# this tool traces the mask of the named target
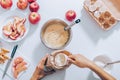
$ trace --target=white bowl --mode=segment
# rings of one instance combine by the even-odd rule
[[[109,65],[105,67],[103,66],[107,63],[112,62],[112,60],[106,55],[98,55],[100,56],[96,56],[93,61],[96,62],[94,63],[103,69],[103,70],[110,74],[111,74],[111,73],[113,66],[114,65]],[[94,77],[100,80],[101,80],[99,76],[94,72],[92,72]]]
[[[21,12],[19,12],[15,10],[13,11],[8,11],[6,12],[1,15],[0,16],[0,38],[5,41],[8,42],[17,42],[22,40],[27,34],[29,30],[30,25],[29,27],[29,22],[27,16]],[[16,16],[23,18],[26,18],[25,26],[26,30],[25,34],[21,37],[16,40],[12,40],[8,38],[5,37],[2,30],[3,26],[7,24],[7,23],[11,21],[12,23],[14,19],[15,18],[12,18]]]

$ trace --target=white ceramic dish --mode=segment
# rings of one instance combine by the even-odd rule
[[[27,66],[26,64],[27,70],[24,71],[19,74],[17,80],[21,80],[19,79],[23,76],[21,75],[28,74],[29,74],[28,70],[29,70],[30,64],[30,63],[23,55],[22,56],[20,51],[19,51],[17,51],[15,56],[14,57],[12,61],[6,74],[6,76],[7,76],[11,79],[9,80],[13,79],[11,80],[16,80],[13,76],[13,71],[12,71],[14,59],[17,57],[22,57],[27,64]],[[3,73],[4,72],[7,62],[7,60],[4,64],[0,64],[0,69]],[[10,52],[9,55],[10,57]],[[2,73],[2,75],[3,75],[3,74]],[[0,79],[1,80],[1,77]]]
[[[29,23],[27,16],[21,12],[19,12],[15,10],[16,11],[8,11],[4,13],[1,15],[0,16],[0,38],[5,41],[10,42],[16,42],[21,41],[24,37],[25,39],[25,37],[27,34],[29,30],[29,26],[30,28]],[[12,17],[14,17],[17,16],[21,18],[26,18],[25,26],[26,30],[25,34],[21,37],[15,40],[10,40],[12,39],[7,38],[3,35],[3,31],[2,30],[3,26],[7,24],[8,22],[12,21],[13,23],[14,18]]]
[[[113,66],[114,65],[109,65],[105,67],[104,67],[106,63],[112,62],[112,60],[106,55],[98,55],[100,56],[96,56],[93,61],[96,63],[94,64],[96,64],[100,67],[105,71],[110,74],[111,74],[111,73]],[[100,80],[102,80],[100,78],[96,73],[92,72],[94,77]]]

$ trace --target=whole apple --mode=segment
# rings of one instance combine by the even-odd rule
[[[29,8],[31,12],[37,12],[39,9],[39,4],[36,2],[34,2],[30,4]]]
[[[69,21],[73,21],[76,17],[76,12],[74,10],[70,10],[68,11],[67,11],[65,15],[67,20]]]
[[[23,10],[27,8],[28,4],[28,1],[26,0],[18,0],[17,5],[18,8]]]
[[[35,24],[37,24],[40,20],[41,18],[39,13],[35,12],[31,12],[29,15],[29,19],[30,23]]]
[[[1,0],[0,4],[1,2],[1,7],[5,9],[7,9],[11,8],[13,3],[12,0]]]
[[[35,2],[37,0],[28,0],[29,3]]]

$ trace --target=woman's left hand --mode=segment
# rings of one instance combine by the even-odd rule
[[[44,66],[45,62],[48,57],[48,55],[47,55],[43,58],[42,58],[35,70],[30,80],[38,80],[44,77],[45,75],[44,70]]]

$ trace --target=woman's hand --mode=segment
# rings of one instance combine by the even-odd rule
[[[87,58],[80,54],[76,54],[74,55],[70,55],[69,57],[69,61],[79,67],[84,68],[88,68],[92,62],[93,61],[88,60]]]
[[[30,80],[38,80],[42,78],[46,75],[44,72],[44,66],[45,62],[48,57],[48,55],[47,55],[43,58],[42,58],[35,70],[33,74],[33,75]]]

